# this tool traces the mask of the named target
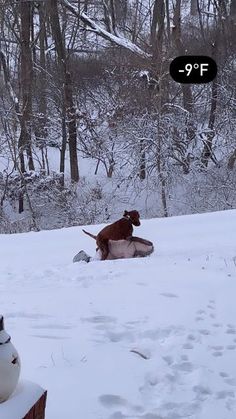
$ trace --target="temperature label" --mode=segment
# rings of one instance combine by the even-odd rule
[[[171,62],[170,67],[170,75],[176,82],[181,83],[190,83],[195,84],[208,83],[212,81],[216,77],[217,73],[217,65],[215,61],[211,57],[205,56],[181,56],[176,58]]]

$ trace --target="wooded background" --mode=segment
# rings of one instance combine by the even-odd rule
[[[235,208],[236,204],[236,21],[236,0],[48,0],[44,1],[8,0],[0,3],[0,233],[10,233],[99,222],[120,216],[124,209],[137,208],[144,217],[165,216]],[[173,81],[169,74],[169,65],[176,56],[185,55],[208,55],[217,62],[218,74],[212,83],[199,85],[179,84]]]

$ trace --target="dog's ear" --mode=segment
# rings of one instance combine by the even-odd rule
[[[124,217],[128,215],[128,211],[126,209],[123,214]]]

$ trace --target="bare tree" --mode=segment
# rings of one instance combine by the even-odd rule
[[[228,169],[233,170],[234,168],[234,167],[236,160],[236,148],[231,155],[228,161]]]
[[[198,12],[198,0],[191,0],[190,13],[193,16],[197,16]]]
[[[46,38],[46,6],[45,2],[41,1],[38,5],[39,23],[40,27],[39,34],[39,64],[35,61],[36,69],[36,74],[38,75],[36,84],[38,88],[37,90],[38,102],[38,111],[34,125],[35,125],[35,129],[36,145],[40,148],[41,152],[42,164],[43,169],[45,170],[47,165],[47,147],[46,142],[48,134],[47,125],[47,95],[46,88],[47,84],[46,69],[46,44],[45,46]],[[47,167],[47,172],[49,175],[49,167]]]
[[[208,131],[206,135],[206,138],[204,142],[204,145],[201,157],[201,161],[203,165],[207,167],[208,165],[209,160],[212,156],[212,149],[213,141],[215,134],[214,129],[216,117],[217,102],[218,96],[218,88],[217,81],[215,78],[212,83],[211,103],[210,116],[209,115]]]
[[[70,158],[71,180],[78,183],[79,177],[78,163],[77,152],[77,134],[76,111],[73,98],[73,89],[71,75],[68,65],[68,58],[66,54],[66,49],[63,40],[58,10],[58,4],[57,0],[49,0],[49,9],[51,25],[54,40],[57,53],[60,72],[62,78],[63,88],[63,98],[65,105],[65,110],[67,118],[68,130],[68,137]]]
[[[160,67],[162,59],[162,50],[164,31],[165,9],[165,7],[164,0],[155,0],[153,8],[151,27],[151,37],[150,41],[152,49],[152,62],[153,68],[155,69],[156,73]]]
[[[181,0],[176,0],[174,15],[173,20],[174,26],[172,32],[173,40],[179,56],[184,55],[185,55],[185,51],[184,46],[182,41],[181,30]],[[181,85],[183,97],[183,102],[184,108],[188,111],[190,115],[193,113],[193,100],[191,86],[187,84],[183,84]],[[190,138],[191,140],[193,134],[191,129],[190,132]]]
[[[30,31],[31,27],[32,11],[32,1],[20,1],[20,10],[21,36],[20,40],[21,54],[20,84],[22,95],[22,104],[21,127],[19,142],[19,151],[21,167],[21,172],[25,172],[24,151],[25,149],[27,153],[29,169],[34,171],[34,165],[32,153],[31,138],[32,109],[32,85],[33,75],[32,52],[30,43],[31,39],[31,35]]]

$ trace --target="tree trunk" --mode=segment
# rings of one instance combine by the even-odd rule
[[[161,131],[159,123],[160,123],[160,119],[162,112],[161,104],[161,100],[159,97],[158,109],[159,107],[159,121],[158,125],[159,125],[157,133],[157,157],[156,155],[157,161],[157,169],[159,180],[160,178],[161,196],[162,205],[163,207],[164,217],[168,217],[167,199],[166,196],[166,180],[164,172],[165,170],[165,166],[166,162],[162,155],[162,147]]]
[[[212,83],[212,89],[211,106],[208,127],[210,131],[207,135],[207,136],[202,153],[201,160],[202,164],[207,168],[209,160],[212,156],[212,148],[213,140],[215,135],[214,132],[214,128],[216,116],[217,101],[218,91],[216,78]]]
[[[132,30],[132,41],[134,44],[137,40],[137,35],[138,19],[139,3],[139,1],[137,1],[135,5],[135,10],[133,19]]]
[[[161,197],[163,209],[164,215],[164,217],[168,217],[167,201],[166,196],[166,182],[165,177],[163,173],[163,166],[161,163],[160,155],[159,154],[157,161],[158,175],[160,180],[161,190]],[[160,140],[159,141],[160,143]]]
[[[24,210],[24,195],[22,189],[21,189],[19,193],[18,204],[18,210],[19,214],[23,212]],[[23,188],[23,186],[21,183],[21,188]]]
[[[145,148],[145,144],[143,139],[141,139],[140,142],[140,162],[139,173],[139,177],[142,181],[143,180],[146,178],[146,157]]]
[[[229,12],[232,23],[234,27],[234,31],[236,28],[236,0],[231,0],[230,7],[230,12]]]
[[[228,169],[233,170],[236,160],[236,148],[231,155],[228,161]]]
[[[198,14],[198,0],[191,0],[190,13],[193,16],[197,16]]]
[[[153,77],[157,77],[160,70],[162,59],[162,50],[164,31],[165,8],[164,0],[155,0],[152,17],[151,28],[151,37],[150,41],[152,50],[152,64],[154,72]]]
[[[114,0],[105,0],[103,1],[104,13],[104,17],[106,26],[108,31],[118,36],[116,27],[117,26],[116,15],[116,6]]]
[[[216,114],[218,98],[218,82],[217,77],[212,81],[211,100],[211,105],[208,126],[209,131],[207,134],[201,156],[201,162],[203,166],[207,167],[210,159],[215,160],[212,151],[213,140],[215,136],[214,130],[215,126]],[[220,25],[221,17],[220,15],[215,23],[215,42],[212,43],[212,56],[216,62],[220,63],[222,55],[225,52],[219,50],[219,43]]]
[[[27,152],[29,170],[34,170],[34,166],[31,145],[31,129],[32,107],[32,84],[33,76],[32,53],[30,43],[31,22],[32,14],[32,1],[20,1],[20,10],[21,32],[21,67],[20,84],[22,95],[22,106],[21,127],[21,131],[18,145],[19,147],[20,162],[21,166],[21,171],[25,173],[24,150]]]
[[[232,41],[235,42],[236,30],[236,0],[231,0],[230,7],[230,27],[232,35]]]
[[[230,7],[230,16],[235,19],[236,19],[236,2],[235,0],[231,0]]]
[[[174,25],[172,33],[173,39],[173,41],[177,50],[178,56],[185,55],[185,52],[181,37],[181,0],[176,0],[176,5],[173,20]],[[191,114],[192,114],[193,110],[193,104],[192,91],[190,85],[181,84],[182,91],[183,95],[183,105],[186,110]]]
[[[169,0],[166,0],[166,14],[167,30],[168,43],[169,45],[167,46],[170,46],[171,37],[171,33],[170,26],[171,28],[170,19],[170,11]]]
[[[66,50],[63,41],[61,28],[59,19],[58,8],[58,4],[57,0],[50,0],[49,4],[51,25],[53,37],[55,41],[55,45],[59,63],[60,72],[62,77],[63,85],[63,98],[65,105],[67,121],[70,162],[71,180],[75,182],[79,181],[78,159],[77,156],[77,137],[76,116],[76,112],[73,99],[71,75],[69,71],[66,54]]]
[[[40,33],[39,32],[40,55],[39,59],[40,71],[38,77],[38,89],[39,101],[38,114],[39,112],[38,118],[36,122],[36,138],[37,144],[42,151],[42,158],[44,155],[43,149],[46,147],[47,131],[47,112],[46,89],[47,84],[46,71],[45,43],[46,33],[45,23],[46,19],[45,6],[45,2],[40,2],[38,7],[39,11]]]
[[[184,109],[188,111],[189,115],[186,130],[187,138],[189,144],[192,141],[195,135],[195,132],[193,118],[193,99],[191,87],[189,84],[181,84],[181,86],[183,97],[183,105]],[[185,51],[184,46],[182,42],[181,35],[181,0],[176,0],[176,5],[173,20],[174,25],[172,33],[173,39],[174,44],[176,49],[179,56],[185,55]]]
[[[116,9],[114,0],[110,0],[110,6],[111,14],[112,30],[115,35],[117,35],[117,31],[116,26],[117,25],[116,18]]]
[[[67,141],[66,132],[66,117],[65,110],[63,107],[62,116],[62,144],[60,152],[60,172],[62,175],[61,181],[61,185],[64,186],[64,182],[65,166],[65,157]]]

